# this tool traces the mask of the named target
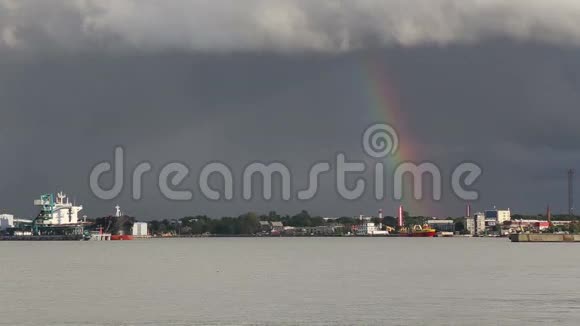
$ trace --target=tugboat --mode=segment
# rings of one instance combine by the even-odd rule
[[[404,218],[404,213],[403,206],[399,206],[398,217],[399,236],[404,237],[434,237],[438,231],[429,227],[429,225],[425,224],[423,226],[419,225],[415,225],[411,228],[405,227]]]
[[[407,237],[433,237],[435,236],[437,232],[436,230],[431,228],[426,224],[422,226],[420,225],[415,225],[410,229],[406,228],[402,228],[400,232],[399,231],[400,236]]]

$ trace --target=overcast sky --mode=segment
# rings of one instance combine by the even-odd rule
[[[42,193],[64,190],[83,204],[89,217],[110,214],[117,203],[125,212],[143,219],[178,217],[191,214],[236,215],[247,211],[295,213],[302,209],[324,216],[374,214],[380,207],[393,216],[399,203],[391,199],[377,202],[371,192],[356,202],[340,200],[330,176],[322,179],[318,197],[309,201],[282,201],[278,190],[272,200],[242,201],[238,184],[232,202],[203,200],[194,180],[202,165],[216,160],[229,164],[239,182],[245,165],[254,161],[286,163],[293,173],[295,188],[305,188],[309,166],[320,161],[334,161],[336,152],[345,152],[349,159],[374,163],[361,149],[361,134],[370,123],[385,122],[401,129],[403,151],[413,152],[406,160],[435,162],[446,175],[461,161],[476,161],[485,171],[474,187],[482,196],[473,206],[475,210],[498,206],[526,213],[541,213],[550,202],[555,212],[567,211],[566,169],[577,166],[580,158],[580,2],[569,0],[552,1],[512,0],[404,0],[314,1],[266,0],[156,1],[150,0],[50,1],[0,0],[0,210],[26,216],[36,213],[31,201]],[[154,172],[146,176],[142,201],[131,200],[131,188],[127,185],[119,198],[107,202],[92,196],[87,179],[94,164],[111,159],[116,145],[125,147],[127,175],[137,162],[150,161]],[[164,200],[156,186],[156,174],[165,163],[179,161],[191,167],[191,176],[181,186],[195,191],[193,200],[179,203]],[[440,202],[410,202],[411,213],[438,216],[461,216],[465,204],[446,189]],[[372,95],[373,75],[388,80],[399,108],[381,112]]]

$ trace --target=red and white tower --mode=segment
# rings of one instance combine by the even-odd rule
[[[402,204],[400,207],[399,205],[398,216],[398,227],[403,227],[404,225],[404,213],[403,215],[404,210]]]
[[[471,205],[472,204],[468,203],[466,205],[466,215],[464,216],[468,217],[471,217]]]

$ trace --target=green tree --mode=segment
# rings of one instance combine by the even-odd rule
[[[267,216],[267,220],[270,221],[281,221],[282,217],[274,211],[270,211]]]
[[[377,217],[373,217],[372,219],[371,217],[371,222],[375,223],[375,225],[377,225],[381,223],[383,223],[384,219],[382,218]]]
[[[567,231],[572,234],[579,234],[580,232],[580,223],[576,221],[571,223],[567,226]]]
[[[259,223],[259,219],[256,213],[251,212],[242,215],[238,217],[239,233],[240,234],[256,234],[260,229]]]
[[[395,227],[397,224],[397,219],[395,217],[391,216],[385,216],[383,219],[383,223],[386,225],[393,227]]]
[[[309,220],[311,221],[311,226],[315,227],[317,226],[321,226],[325,224],[324,218],[319,216],[315,217],[313,217]]]
[[[300,227],[308,227],[312,225],[312,223],[310,215],[306,210],[302,210],[300,213],[295,215],[291,217],[288,223],[289,226]]]
[[[462,233],[466,231],[466,227],[463,221],[458,219],[455,219],[454,222],[455,231],[460,232]]]

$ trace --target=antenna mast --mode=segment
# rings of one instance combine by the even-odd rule
[[[574,216],[574,186],[575,170],[571,168],[568,172],[568,212],[570,216]]]

